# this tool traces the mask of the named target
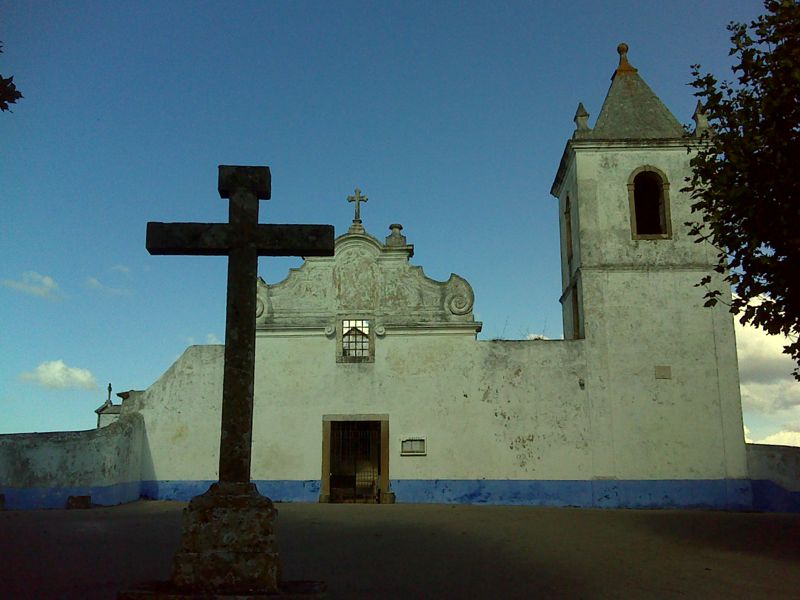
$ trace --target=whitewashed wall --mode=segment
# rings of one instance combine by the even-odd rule
[[[110,505],[137,500],[140,495],[140,470],[142,451],[143,420],[140,415],[132,414],[106,427],[86,431],[13,434],[0,435],[0,494],[5,495],[5,508],[65,508],[69,496],[90,496],[93,504]]]
[[[377,341],[375,363],[336,364],[334,341],[321,336],[310,338],[266,336],[259,338],[255,418],[254,477],[268,479],[320,479],[322,415],[387,414],[390,422],[390,479],[478,479],[583,478],[589,474],[588,425],[585,413],[585,396],[578,384],[585,371],[580,343],[536,341],[524,342],[478,342],[466,336],[446,335],[388,335]],[[399,437],[419,434],[427,438],[428,456],[400,457]]]
[[[221,414],[221,404],[224,346],[191,346],[159,379],[143,392],[132,391],[123,404],[122,414],[141,413],[145,422],[144,447],[141,464],[141,478],[145,481],[196,480],[212,480],[217,478]]]
[[[335,340],[319,334],[261,333],[257,342],[252,478],[276,499],[314,501],[319,493],[322,457],[322,425],[324,415],[387,415],[390,425],[390,478],[398,501],[499,502],[590,506],[727,505],[749,491],[746,472],[732,472],[723,447],[722,416],[715,383],[696,385],[709,366],[688,355],[682,362],[672,357],[673,379],[654,380],[652,360],[621,353],[617,357],[631,364],[629,371],[603,364],[593,370],[586,362],[587,341],[477,341],[469,336],[449,334],[406,335],[389,333],[377,340],[375,363],[337,364]],[[140,410],[145,419],[147,448],[143,455],[144,490],[152,497],[183,498],[202,491],[217,474],[222,371],[222,346],[194,346],[149,390],[126,401],[125,410]],[[400,456],[399,438],[414,435],[427,437],[427,456]],[[711,393],[712,400],[704,404],[698,397]],[[620,388],[621,378],[627,378],[627,389]]]

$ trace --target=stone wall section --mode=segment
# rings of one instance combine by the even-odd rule
[[[753,488],[753,508],[757,510],[780,512],[800,512],[800,447],[757,444],[748,443],[747,448],[747,461]]]
[[[34,508],[67,508],[69,496],[90,496],[90,503],[97,505],[113,505],[136,500],[140,495],[140,467],[142,454],[143,418],[138,414],[129,414],[105,427],[85,431],[11,434],[0,435],[0,494],[5,495],[5,509]]]

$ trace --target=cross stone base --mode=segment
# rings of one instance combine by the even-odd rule
[[[183,513],[181,545],[173,560],[172,581],[143,584],[118,594],[118,600],[174,600],[209,599],[253,600],[264,599],[287,600],[318,600],[325,597],[326,585],[321,582],[308,581],[286,582],[281,581],[280,559],[276,550],[273,522],[277,512],[270,499],[260,494],[253,483],[218,482],[211,485],[208,491],[192,499]]]
[[[306,581],[281,583],[277,591],[270,593],[234,593],[205,591],[199,592],[189,592],[176,590],[170,582],[157,582],[141,585],[136,588],[118,593],[118,600],[323,600],[327,598],[325,584],[320,582]]]
[[[280,579],[280,561],[276,548],[273,523],[277,512],[270,499],[261,495],[252,483],[217,482],[211,485],[207,492],[192,499],[183,513],[183,524],[181,546],[173,561],[172,580],[177,589],[240,592],[256,591],[273,592],[277,590]]]
[[[278,591],[270,593],[241,593],[213,592],[209,591],[195,592],[179,591],[169,582],[156,582],[140,585],[135,588],[118,593],[117,600],[323,600],[327,598],[325,584],[320,582],[306,581],[280,583]]]

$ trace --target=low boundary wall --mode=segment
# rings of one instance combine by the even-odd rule
[[[91,496],[91,503],[97,505],[112,505],[138,500],[141,491],[140,472],[144,426],[142,416],[134,412],[105,427],[85,431],[11,434],[0,435],[0,490],[6,509],[66,508],[69,496]]]
[[[0,435],[0,509],[66,508],[70,496],[90,496],[93,505],[113,505],[137,500],[141,497],[180,500],[185,500],[205,490],[211,482],[157,481],[141,481],[144,434],[144,423],[141,415],[134,412],[103,428],[76,432],[30,433]],[[800,512],[800,447],[747,444],[747,456],[752,492],[752,509],[773,512]],[[750,508],[745,488],[734,487],[736,501],[731,502],[731,489],[719,489],[713,498],[707,498],[696,489],[698,482],[691,482],[680,501],[667,504],[675,507],[720,508],[746,511]],[[392,481],[398,491],[397,500],[414,502],[519,503],[519,499],[489,494],[489,498],[476,498],[470,495],[437,493],[428,498],[407,481]],[[258,482],[261,491],[279,501],[317,501],[318,482]],[[648,502],[634,501],[626,496],[615,502],[603,502],[594,497],[584,502],[559,502],[545,494],[544,500],[528,504],[622,507],[664,507],[663,501]],[[714,482],[728,488],[731,482]],[[292,483],[291,489],[277,483]],[[540,487],[548,482],[534,482]]]
[[[750,477],[752,482],[753,502],[753,509],[772,512],[800,512],[800,447],[757,444],[747,443],[747,458]]]

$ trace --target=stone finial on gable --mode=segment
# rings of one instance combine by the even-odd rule
[[[391,224],[389,228],[391,232],[390,235],[385,238],[385,246],[406,246],[406,237],[400,233],[404,227],[400,224]]]
[[[401,232],[403,228],[402,224],[394,223],[396,224],[391,224],[389,228],[391,232],[390,235],[385,237],[385,247],[397,250],[403,250],[407,252],[409,258],[413,256],[413,252],[414,246],[407,243],[407,238]]]
[[[581,101],[579,103],[574,119],[576,129],[573,134],[573,138],[583,137],[592,131],[588,124],[589,115]]]
[[[700,137],[706,133],[710,128],[707,115],[706,115],[702,101],[698,100],[692,119],[695,121],[695,129],[693,133],[694,137]]]

